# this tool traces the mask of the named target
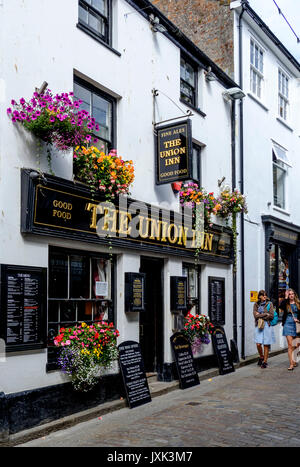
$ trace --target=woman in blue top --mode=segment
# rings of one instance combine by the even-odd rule
[[[285,299],[280,303],[279,307],[283,312],[282,322],[283,328],[283,336],[286,336],[288,347],[288,355],[290,364],[289,371],[293,371],[294,367],[298,365],[293,359],[293,352],[296,348],[293,342],[297,336],[296,327],[296,322],[299,322],[300,314],[300,301],[297,295],[293,289],[288,289],[285,293]]]
[[[270,323],[273,319],[274,315],[274,311],[272,302],[268,298],[265,290],[260,290],[258,293],[258,301],[254,303],[253,309],[253,313],[255,321],[255,331],[254,340],[256,344],[259,355],[258,365],[262,368],[267,368],[268,363],[267,362],[269,354],[271,344],[275,343],[275,337],[273,329]],[[262,330],[258,326],[258,322],[259,318],[264,320],[264,326]]]

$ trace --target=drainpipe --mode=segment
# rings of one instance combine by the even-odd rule
[[[240,259],[241,281],[241,357],[245,360],[245,269],[244,246],[244,215],[245,214],[241,213],[240,230],[240,244],[241,250]],[[243,117],[243,99],[241,99],[239,104],[240,108],[239,118],[240,124],[240,190],[243,195],[244,193],[244,148]],[[242,6],[242,10],[239,16],[239,24],[238,22],[239,33],[239,85],[242,90],[243,88],[243,72],[242,49],[242,17],[244,13],[245,9],[245,4],[249,2],[242,0],[241,4]]]
[[[231,159],[232,177],[231,175],[232,183],[232,192],[236,187],[236,146],[235,142],[236,134],[235,128],[236,124],[236,118],[235,113],[236,111],[235,100],[232,100],[231,105]],[[237,344],[238,335],[237,328],[237,276],[235,267],[233,267],[232,281],[233,289],[233,341]]]

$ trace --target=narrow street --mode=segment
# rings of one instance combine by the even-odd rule
[[[300,414],[299,397],[300,367],[289,373],[287,353],[270,358],[268,369],[262,369],[255,364],[245,366],[228,375],[214,377],[201,382],[199,386],[183,390],[176,390],[153,399],[152,402],[134,409],[125,408],[77,425],[69,429],[58,431],[42,438],[23,444],[24,447],[140,447],[174,447],[257,447],[300,447]]]

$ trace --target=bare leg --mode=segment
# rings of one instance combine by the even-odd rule
[[[293,336],[286,336],[288,345],[288,356],[290,364],[290,368],[288,369],[292,369],[293,367],[293,352],[294,348],[293,343]]]

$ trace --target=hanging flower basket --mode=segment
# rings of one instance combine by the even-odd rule
[[[93,130],[99,131],[99,126],[86,110],[80,109],[82,101],[73,99],[73,92],[52,95],[52,91],[48,89],[42,94],[35,92],[29,102],[22,98],[17,103],[14,99],[11,102],[12,107],[7,109],[7,114],[10,116],[13,123],[20,124],[33,135],[49,145],[54,145],[58,150],[65,151],[74,148],[78,145],[86,143],[96,139],[92,135]]]
[[[111,150],[109,154],[104,153],[94,146],[89,147],[81,146],[76,146],[74,153],[74,159],[73,166],[75,179],[88,184],[92,190],[98,190],[105,195],[108,200],[122,194],[129,194],[129,188],[134,179],[134,168],[131,160],[125,161],[117,154],[116,150]]]
[[[98,382],[99,376],[104,369],[110,368],[112,364],[118,357],[118,352],[116,344],[117,338],[119,334],[118,330],[114,328],[113,324],[102,321],[91,325],[84,323],[68,328],[61,328],[59,333],[54,339],[54,344],[61,349],[58,360],[58,364],[62,372],[71,377],[73,388],[78,391],[85,392],[90,391]]]
[[[222,208],[220,204],[216,199],[213,192],[208,193],[205,189],[201,187],[197,183],[191,182],[183,184],[179,196],[181,206],[186,206],[192,209],[194,215],[195,215],[196,207],[202,203],[203,203],[204,215],[204,222],[206,226],[210,225],[211,221],[211,214],[217,214],[219,209]]]
[[[248,213],[247,208],[245,196],[240,193],[236,188],[235,190],[231,192],[228,190],[223,190],[217,200],[217,201],[220,206],[219,211],[218,209],[217,215],[223,218],[227,218],[235,214],[243,212],[244,213]]]
[[[188,313],[184,321],[184,327],[182,332],[188,339],[191,345],[193,354],[195,354],[201,351],[203,345],[211,343],[209,337],[214,327],[210,320],[208,316],[200,314],[195,315]]]

